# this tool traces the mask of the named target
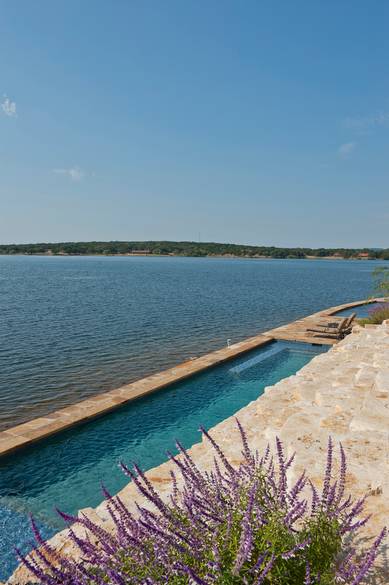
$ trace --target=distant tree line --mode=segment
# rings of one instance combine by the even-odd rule
[[[90,242],[78,242],[19,244],[0,245],[0,254],[5,255],[20,254],[33,255],[37,254],[56,255],[119,255],[132,254],[169,255],[194,257],[217,256],[286,258],[329,257],[354,258],[365,258],[389,260],[389,249],[379,249],[313,248],[287,248],[263,246],[253,246],[234,244],[188,242],[156,241],[118,241],[102,242],[92,241]]]

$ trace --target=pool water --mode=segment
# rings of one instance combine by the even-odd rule
[[[174,441],[177,437],[187,448],[200,440],[199,426],[211,427],[234,413],[262,394],[265,387],[293,374],[310,361],[316,354],[326,351],[327,347],[280,341],[272,343],[159,392],[134,402],[100,418],[57,435],[0,461],[0,579],[5,579],[16,565],[13,552],[14,545],[29,551],[31,538],[28,515],[32,513],[39,521],[44,535],[48,537],[63,527],[54,510],[55,505],[67,512],[77,512],[80,508],[98,505],[102,500],[100,485],[102,481],[112,493],[118,492],[128,481],[118,467],[119,460],[128,463],[136,461],[146,470],[156,466],[166,460],[166,450],[175,451]]]
[[[357,306],[349,309],[345,309],[336,313],[336,316],[349,316],[354,313],[356,314],[357,318],[365,318],[369,316],[369,312],[375,309],[378,305],[383,303],[372,302],[374,303],[370,303],[363,305]]]

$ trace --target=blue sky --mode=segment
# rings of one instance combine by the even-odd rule
[[[2,2],[0,26],[0,242],[162,239],[215,241],[273,245],[389,247],[389,3],[384,0],[235,1],[225,0],[34,0]]]

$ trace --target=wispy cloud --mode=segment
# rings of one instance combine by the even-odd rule
[[[345,127],[358,132],[364,132],[372,129],[376,127],[389,126],[389,112],[381,111],[374,115],[364,116],[351,117],[347,117],[343,122]]]
[[[357,144],[356,142],[348,142],[343,144],[339,147],[337,152],[339,157],[343,159],[347,159],[351,157],[356,148]]]
[[[53,169],[53,173],[67,176],[71,181],[75,181],[76,182],[80,181],[86,176],[86,172],[79,167],[77,166],[73,166],[75,167]]]
[[[4,93],[3,97],[3,101],[1,103],[1,107],[5,115],[9,116],[10,117],[17,117],[17,111],[16,104],[13,100],[12,102]]]

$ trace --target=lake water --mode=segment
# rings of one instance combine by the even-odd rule
[[[0,257],[0,430],[19,423],[173,365],[192,356],[197,356],[225,345],[227,338],[236,341],[329,306],[366,297],[372,292],[371,272],[379,263],[366,261],[251,260],[229,259],[111,257]]]

